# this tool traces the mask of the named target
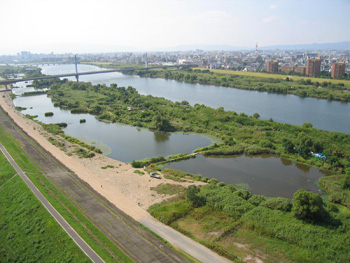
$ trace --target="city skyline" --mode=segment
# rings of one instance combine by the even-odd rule
[[[350,40],[347,33],[350,23],[346,16],[350,11],[350,2],[345,0],[327,1],[302,1],[280,0],[258,1],[254,0],[244,1],[225,0],[213,1],[182,0],[118,1],[105,0],[67,1],[51,1],[35,0],[31,1],[17,0],[1,0],[0,8],[6,11],[0,18],[1,23],[0,27],[4,40],[0,48],[0,54],[15,54],[22,50],[47,53],[52,52],[58,53],[73,52],[77,53],[100,52],[137,51],[150,51],[175,48],[180,46],[211,45],[223,45],[254,49],[257,41],[259,46],[285,45],[340,42]]]

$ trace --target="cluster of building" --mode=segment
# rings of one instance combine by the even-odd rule
[[[326,73],[334,78],[340,78],[345,75],[350,77],[350,49],[344,50],[238,50],[206,51],[197,49],[189,51],[170,51],[148,52],[126,52],[104,53],[92,53],[78,54],[78,62],[108,62],[120,64],[145,64],[146,59],[149,65],[156,64],[168,65],[183,64],[195,64],[202,68],[215,69],[227,69],[239,71],[266,72],[294,72],[302,75],[315,76]],[[0,56],[0,64],[31,63],[31,64],[74,63],[74,54],[69,53],[63,54],[34,54],[28,51],[23,51],[15,55],[6,55]]]
[[[281,71],[282,72],[289,73],[293,72],[312,77],[319,76],[321,72],[321,66],[322,60],[319,56],[314,59],[307,59],[307,61],[306,66],[290,65],[281,66],[280,72]],[[331,77],[334,78],[341,78],[345,76],[345,73],[346,63],[343,61],[339,62],[335,62],[332,64],[331,73]],[[279,62],[278,60],[275,60],[271,61],[267,61],[267,72],[274,73],[275,73],[279,72]]]

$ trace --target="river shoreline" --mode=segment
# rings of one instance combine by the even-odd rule
[[[135,220],[139,220],[150,215],[146,210],[149,206],[167,199],[172,196],[166,195],[160,195],[150,189],[165,183],[187,186],[194,183],[190,182],[186,183],[180,183],[166,179],[162,176],[161,180],[149,177],[148,173],[142,169],[137,169],[144,172],[144,176],[133,172],[136,170],[129,164],[98,154],[94,157],[89,159],[85,158],[80,158],[75,155],[69,156],[64,152],[49,142],[48,139],[52,134],[47,133],[40,125],[33,121],[24,117],[21,113],[16,110],[10,97],[11,91],[3,91],[0,97],[0,105],[21,129],[22,129],[68,168],[74,172],[78,177],[88,183],[92,188]],[[197,182],[194,184],[201,184]]]

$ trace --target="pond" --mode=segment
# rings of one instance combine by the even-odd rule
[[[53,106],[52,100],[45,95],[28,96],[18,97],[14,100],[15,106],[20,106],[28,109],[22,111],[23,114],[38,115],[37,120],[44,123],[57,123],[64,122],[69,125],[62,130],[68,135],[79,139],[82,141],[92,144],[101,149],[107,156],[121,161],[128,162],[152,157],[165,156],[180,153],[189,153],[197,148],[207,146],[211,144],[211,139],[201,135],[178,133],[169,133],[153,131],[138,128],[128,125],[113,123],[108,123],[100,121],[90,114],[73,114],[68,110],[64,110]],[[55,114],[51,117],[44,117],[45,112],[52,112]],[[86,119],[86,123],[80,123],[80,119]],[[20,92],[26,91],[23,87]]]
[[[321,191],[317,185],[318,179],[327,174],[315,168],[306,166],[301,164],[297,164],[283,158],[267,155],[254,156],[222,157],[205,157],[199,154],[195,158],[178,162],[173,162],[163,167],[187,172],[202,175],[202,177],[215,178],[220,182],[237,185],[251,191],[252,194],[260,194],[272,197],[281,197],[292,198],[294,193],[299,189],[303,189],[317,193]]]

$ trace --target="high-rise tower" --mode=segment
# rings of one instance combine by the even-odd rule
[[[332,71],[331,76],[333,78],[340,78],[344,76],[345,74],[345,62],[342,62],[338,63],[333,63],[332,67]]]
[[[307,60],[306,73],[306,75],[313,77],[314,76],[320,75],[321,59],[320,57],[316,57],[314,60],[310,59]]]

